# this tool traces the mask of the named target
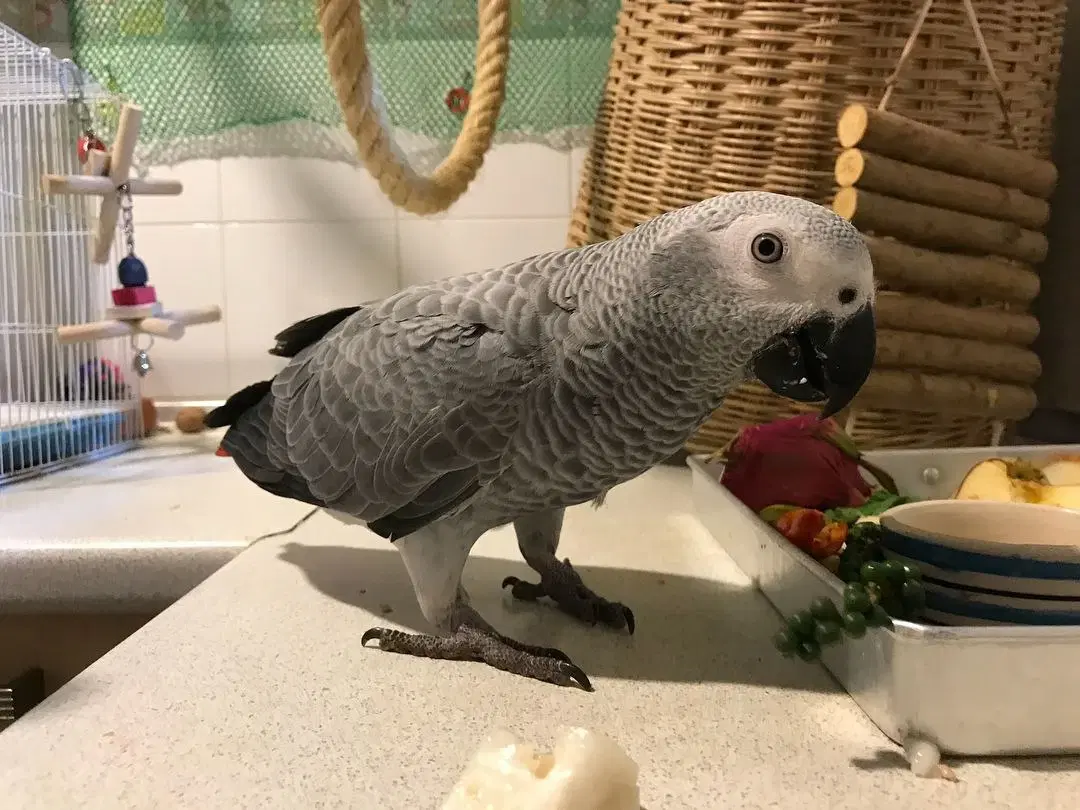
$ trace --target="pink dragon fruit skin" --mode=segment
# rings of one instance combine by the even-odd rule
[[[833,420],[821,420],[814,413],[741,429],[729,448],[721,483],[752,511],[758,512],[771,505],[781,504],[823,510],[838,507],[855,507],[864,503],[872,490],[861,474],[858,457],[842,449],[840,443],[853,448],[851,441]]]

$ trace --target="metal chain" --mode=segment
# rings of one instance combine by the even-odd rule
[[[117,192],[120,199],[121,226],[125,239],[127,250],[127,255],[134,256],[135,250],[133,211],[133,196],[130,192],[129,186],[125,183],[118,187]]]
[[[83,75],[81,70],[69,58],[61,61],[60,80],[61,88],[69,98],[70,102],[74,107],[80,130],[85,135],[93,135],[93,116],[86,101]],[[68,88],[67,76],[71,77],[73,85],[69,93]]]
[[[139,340],[140,336],[146,333],[135,333],[130,337],[129,344],[131,349],[137,353],[147,353],[154,345],[154,336],[151,335],[147,335],[148,341],[145,346],[139,346]]]

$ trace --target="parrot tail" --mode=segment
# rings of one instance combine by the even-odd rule
[[[204,419],[205,426],[212,429],[233,425],[244,412],[258,404],[262,399],[270,393],[272,380],[265,380],[248,386],[230,396],[223,405],[210,411]]]
[[[360,310],[361,306],[350,306],[306,318],[295,323],[275,335],[275,346],[269,350],[270,355],[291,358],[319,340],[348,317]],[[252,384],[230,396],[222,406],[211,411],[203,421],[208,428],[215,428],[234,425],[244,412],[254,407],[271,392],[272,380],[266,380]]]

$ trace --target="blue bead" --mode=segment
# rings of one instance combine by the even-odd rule
[[[118,274],[120,282],[124,287],[141,287],[146,285],[149,277],[147,269],[144,263],[138,258],[132,255],[123,257],[118,266]]]

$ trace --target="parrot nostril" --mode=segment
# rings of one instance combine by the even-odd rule
[[[840,303],[845,306],[854,302],[857,296],[857,291],[851,287],[845,287],[840,290],[838,297]]]

